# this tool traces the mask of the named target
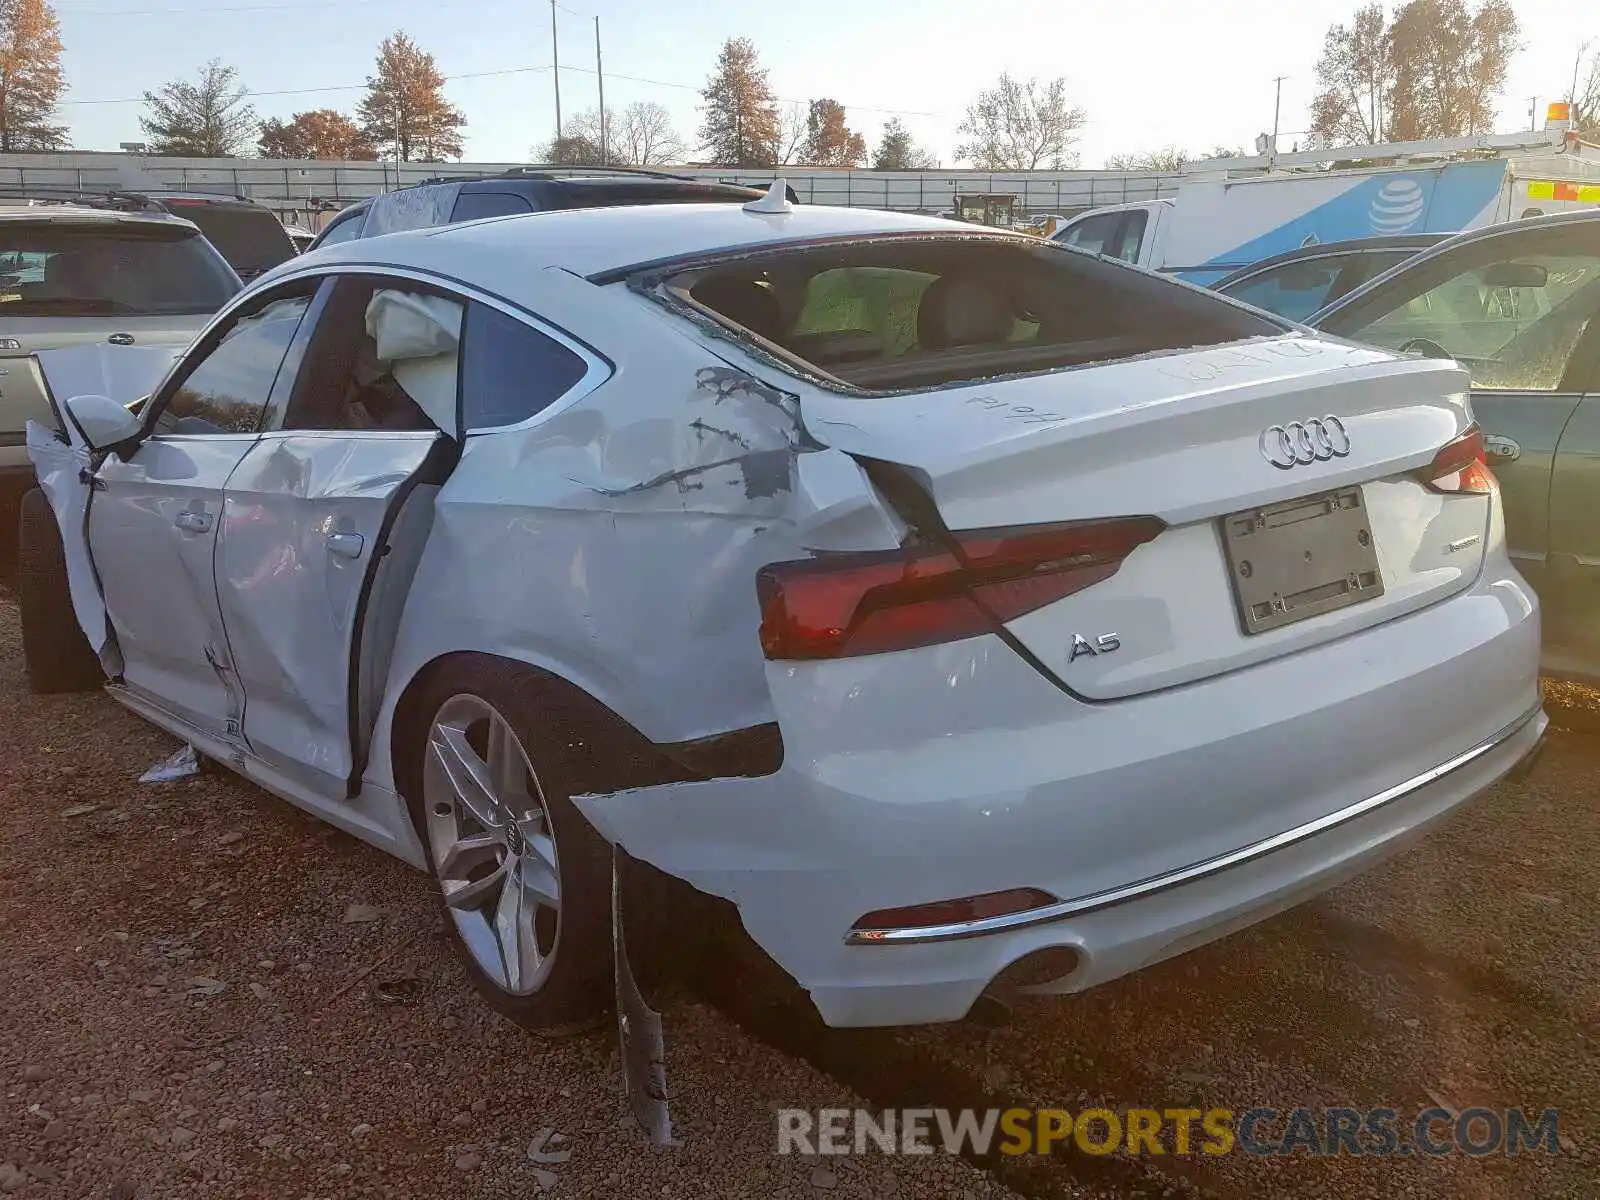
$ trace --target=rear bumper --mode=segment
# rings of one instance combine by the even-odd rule
[[[902,654],[768,669],[787,749],[784,768],[767,777],[654,787],[578,801],[600,830],[635,856],[735,904],[750,935],[807,990],[827,1023],[844,1027],[958,1020],[1004,968],[1047,947],[1071,947],[1078,966],[1047,990],[1086,989],[1234,931],[1310,897],[1381,861],[1511,770],[1537,745],[1547,723],[1538,705],[1538,611],[1528,588],[1499,555],[1471,589],[1439,605],[1330,644],[1197,684],[1110,705],[1071,701],[997,642],[984,639]],[[850,937],[863,913],[1023,887],[1041,888],[1060,902],[995,928],[927,930],[901,941]]]

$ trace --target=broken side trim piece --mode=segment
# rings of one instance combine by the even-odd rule
[[[612,857],[612,915],[613,957],[620,1060],[623,1072],[625,1092],[631,1114],[655,1146],[674,1146],[667,1097],[664,1038],[660,1015],[646,1005],[631,970],[625,944],[621,880],[624,851],[614,846]]]

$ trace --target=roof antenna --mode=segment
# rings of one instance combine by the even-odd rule
[[[744,211],[765,214],[786,214],[792,212],[792,206],[788,199],[788,188],[785,180],[782,176],[775,178],[767,194],[759,199],[748,202],[742,206]]]

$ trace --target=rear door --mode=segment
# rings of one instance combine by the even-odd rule
[[[223,531],[216,551],[216,588],[231,655],[244,693],[243,734],[253,754],[322,797],[341,800],[355,788],[373,699],[383,682],[386,649],[431,519],[432,497],[454,463],[458,441],[457,374],[463,302],[422,284],[367,275],[348,275],[324,285],[315,319],[304,331],[304,360],[290,394],[268,414],[266,431],[228,480]]]
[[[1552,525],[1552,481],[1563,433],[1592,381],[1593,319],[1600,308],[1600,223],[1517,230],[1470,241],[1448,252],[1423,259],[1382,286],[1323,316],[1318,325],[1332,333],[1396,350],[1433,357],[1453,357],[1471,372],[1473,412],[1489,436],[1490,461],[1501,484],[1510,550],[1519,570],[1543,596],[1547,588]],[[1562,619],[1556,610],[1545,614],[1552,626]]]

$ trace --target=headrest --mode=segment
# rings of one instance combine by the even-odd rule
[[[999,290],[980,280],[968,277],[944,276],[931,283],[922,295],[918,311],[918,343],[924,349],[942,349],[1005,342],[1014,329],[1014,309]]]

